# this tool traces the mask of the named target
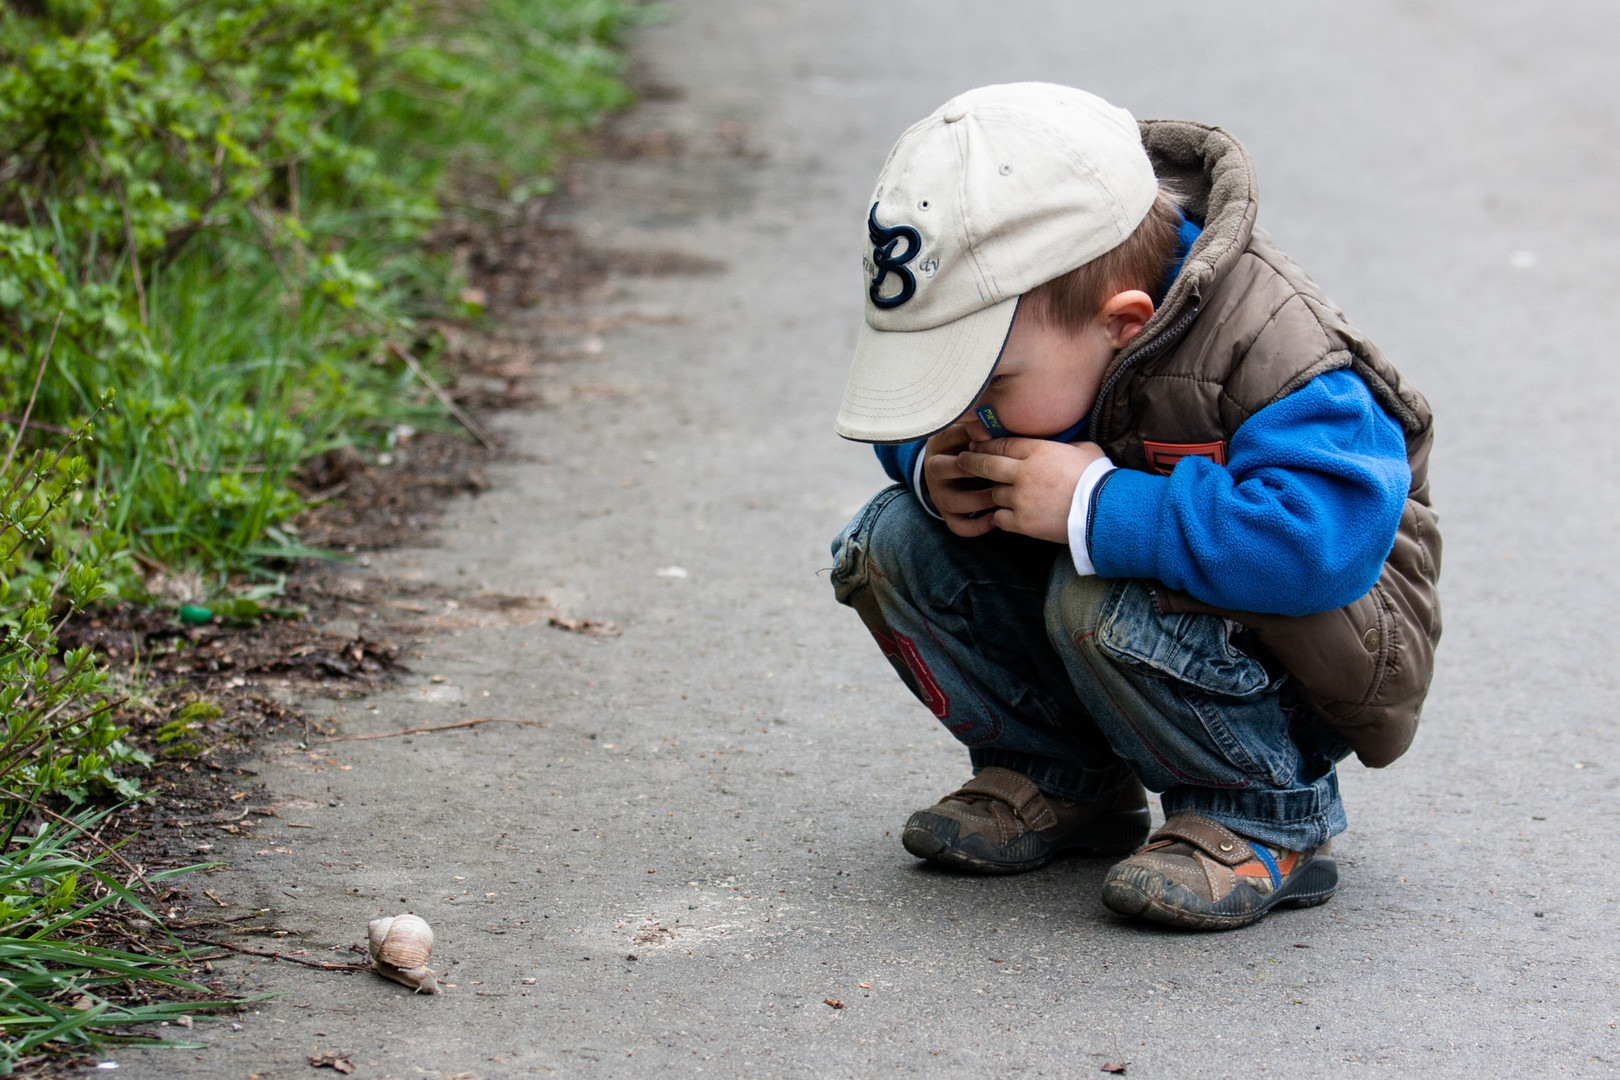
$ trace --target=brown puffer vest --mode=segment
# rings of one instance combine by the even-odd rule
[[[1364,597],[1338,610],[1300,617],[1223,610],[1161,586],[1155,593],[1162,611],[1214,612],[1251,628],[1255,637],[1294,678],[1302,699],[1372,767],[1387,765],[1406,751],[1415,733],[1441,629],[1437,590],[1441,544],[1429,497],[1427,462],[1432,440],[1432,416],[1426,401],[1254,223],[1257,206],[1253,169],[1243,148],[1222,130],[1192,123],[1159,121],[1142,123],[1143,140],[1160,178],[1185,196],[1184,209],[1205,227],[1161,306],[1142,332],[1111,361],[1091,417],[1090,430],[1112,460],[1124,467],[1167,474],[1179,457],[1193,452],[1224,463],[1232,435],[1249,416],[1327,371],[1349,368],[1363,379],[1380,405],[1404,430],[1413,480],[1397,535],[1378,582]]]

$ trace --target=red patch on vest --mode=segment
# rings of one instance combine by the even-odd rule
[[[922,703],[930,709],[937,718],[944,720],[949,716],[949,700],[927,667],[915,645],[911,639],[897,633],[873,629],[872,634],[886,658],[898,669],[902,665],[913,677],[907,681]]]
[[[1224,442],[1220,441],[1191,444],[1177,444],[1156,442],[1144,440],[1143,447],[1149,466],[1162,475],[1169,475],[1180,460],[1185,457],[1193,456],[1206,458],[1221,466],[1226,465],[1226,451]]]

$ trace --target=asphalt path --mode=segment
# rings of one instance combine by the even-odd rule
[[[660,87],[625,123],[642,156],[589,163],[561,213],[594,243],[709,272],[616,277],[581,303],[546,302],[517,320],[579,352],[549,376],[550,408],[499,421],[515,452],[483,497],[454,505],[436,546],[391,553],[363,572],[460,596],[401,683],[365,701],[310,703],[353,735],[495,715],[543,721],[300,749],[269,745],[257,780],[281,809],[254,837],[215,847],[233,868],[207,883],[235,915],[256,911],[299,934],[263,945],[341,960],[370,917],[411,909],[432,922],[448,993],[427,999],[379,979],[263,962],[219,962],[229,984],[284,992],[232,1020],[198,1021],[199,1050],[115,1053],[124,1076],[310,1077],[310,1054],[347,1056],[361,1077],[696,1076],[1087,1076],[1124,1061],[1132,1078],[1294,1075],[1613,1075],[1620,1052],[1615,861],[1606,845],[1620,835],[1616,652],[1617,282],[1620,21],[1608,2],[1156,3],[683,0],[634,38],[634,54]],[[892,139],[957,90],[1028,77],[1082,85],[1144,116],[1217,122],[1246,143],[1260,177],[1261,221],[1428,396],[1439,418],[1431,479],[1445,539],[1445,636],[1423,726],[1412,752],[1388,770],[1343,769],[1350,829],[1337,844],[1343,883],[1332,903],[1217,936],[1170,933],[1114,918],[1097,899],[1104,861],[1073,860],[1013,879],[958,878],[920,867],[898,845],[902,821],[967,777],[965,756],[909,697],[826,581],[829,539],[883,480],[871,454],[830,431],[859,316],[864,202]],[[541,595],[567,615],[616,621],[622,637],[571,635],[534,616]]]

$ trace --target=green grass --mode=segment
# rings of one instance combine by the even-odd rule
[[[438,342],[423,327],[461,311],[459,281],[425,241],[462,194],[517,203],[549,190],[560,158],[604,112],[629,103],[616,36],[648,10],[628,0],[33,0],[0,6],[0,412],[0,696],[0,1073],[30,1056],[151,1038],[152,1024],[223,1004],[191,980],[187,950],[172,938],[149,954],[109,948],[100,933],[133,915],[161,928],[133,877],[113,872],[120,856],[85,839],[104,817],[91,807],[140,793],[133,770],[151,760],[123,743],[104,674],[88,649],[60,652],[55,636],[68,616],[108,594],[143,600],[153,575],[200,577],[215,595],[239,589],[245,577],[275,582],[289,559],[310,556],[291,524],[301,505],[289,479],[308,456],[344,444],[376,445],[395,424],[446,425],[439,404],[399,355],[418,357],[431,378]],[[188,718],[165,730],[180,747]],[[24,835],[24,820],[51,822]]]
[[[181,1017],[235,1005],[191,979],[190,951],[178,940],[157,943],[162,954],[146,954],[110,948],[90,940],[96,922],[114,915],[138,916],[154,927],[163,925],[135,889],[107,870],[110,852],[86,859],[73,850],[107,815],[102,810],[46,825],[0,860],[0,1074],[9,1074],[19,1061],[43,1050],[91,1050],[113,1043],[165,1044],[144,1030]],[[145,882],[152,886],[191,869],[182,868],[146,875]],[[171,997],[169,1001],[141,1002],[135,989]]]
[[[303,458],[342,443],[365,440],[368,432],[398,422],[428,425],[438,412],[407,371],[382,359],[381,336],[364,331],[359,318],[319,292],[278,297],[279,274],[249,252],[196,251],[154,275],[150,297],[160,361],[130,372],[100,437],[96,483],[120,496],[108,523],[118,535],[130,537],[141,557],[160,566],[209,572],[219,580],[304,551],[286,526],[301,504],[286,482]]]

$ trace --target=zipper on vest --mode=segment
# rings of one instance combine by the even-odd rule
[[[1109,376],[1099,391],[1088,421],[1088,434],[1093,442],[1097,440],[1102,409],[1108,395],[1123,376],[1127,369],[1141,360],[1155,355],[1181,336],[1200,312],[1201,306],[1195,303],[1171,325],[1153,339],[1143,345]]]

